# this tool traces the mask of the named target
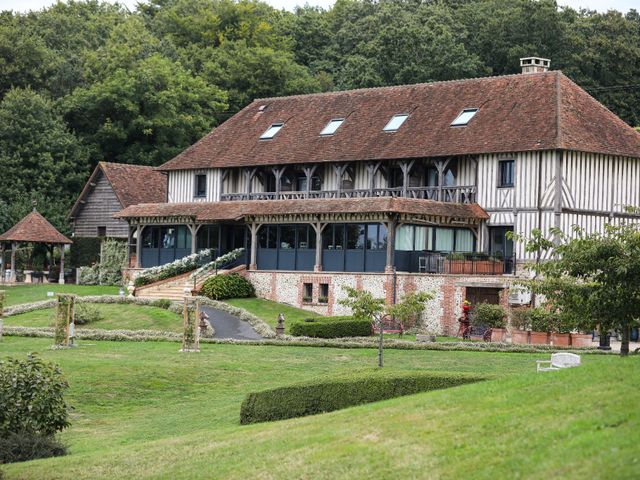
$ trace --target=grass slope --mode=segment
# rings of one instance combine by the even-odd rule
[[[35,284],[31,285],[5,286],[0,285],[0,290],[4,289],[6,293],[5,307],[13,305],[28,303],[49,299],[46,292],[65,293],[73,293],[81,296],[98,295],[117,295],[119,290],[118,286],[90,286],[67,284],[62,285],[56,284]]]
[[[175,344],[96,342],[72,350],[50,351],[50,340],[6,337],[2,344],[2,354],[20,356],[35,350],[60,364],[71,385],[69,400],[74,407],[71,428],[62,435],[73,453],[67,457],[3,466],[7,479],[100,478],[274,478],[637,478],[640,472],[637,444],[640,439],[640,389],[636,388],[640,359],[611,356],[583,356],[584,365],[573,370],[536,374],[534,361],[542,355],[388,350],[385,357],[389,371],[444,371],[473,372],[496,376],[495,380],[371,404],[322,415],[240,427],[238,413],[245,393],[317,378],[322,375],[370,370],[375,363],[375,350],[348,350],[321,348],[202,345],[200,355],[179,355]]]
[[[242,308],[257,316],[274,329],[277,324],[278,315],[282,312],[285,316],[285,332],[289,333],[290,324],[308,318],[319,317],[320,315],[314,312],[294,307],[273,301],[257,298],[237,298],[224,301],[236,307]]]
[[[155,330],[177,332],[183,332],[181,316],[162,308],[124,304],[91,304],[90,307],[102,312],[103,319],[80,326],[78,328],[91,328],[111,330],[123,329],[132,330]],[[5,325],[10,326],[43,327],[52,326],[55,313],[55,309],[44,309],[5,318]]]

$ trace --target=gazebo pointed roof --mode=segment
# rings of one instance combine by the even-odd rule
[[[50,244],[70,244],[74,242],[62,234],[38,212],[35,209],[19,222],[6,232],[0,236],[0,241],[23,242],[30,242]]]

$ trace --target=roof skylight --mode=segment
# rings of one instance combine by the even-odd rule
[[[383,129],[383,131],[388,132],[394,132],[398,130],[409,116],[408,114],[395,114],[389,121]]]
[[[283,128],[284,124],[285,123],[273,123],[260,137],[260,139],[271,139]]]
[[[454,120],[451,124],[451,126],[466,126],[469,122],[476,114],[478,112],[478,108],[469,108],[463,110]]]
[[[320,135],[325,136],[333,135],[342,124],[344,122],[344,118],[339,118],[335,119],[331,119],[323,129],[320,133]]]

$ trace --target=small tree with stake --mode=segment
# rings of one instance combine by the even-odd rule
[[[586,234],[583,229],[575,228],[573,239],[556,228],[549,231],[555,238],[555,242],[544,238],[539,230],[533,232],[532,238],[526,240],[532,248],[536,246],[549,251],[551,261],[540,262],[531,267],[539,276],[523,283],[535,293],[544,295],[548,304],[558,312],[564,322],[578,328],[592,329],[599,325],[602,334],[610,329],[619,329],[622,333],[621,355],[628,355],[631,326],[638,325],[640,296],[640,230],[638,225],[606,225],[603,233]]]
[[[351,287],[343,287],[347,294],[347,298],[339,301],[340,304],[350,308],[355,319],[372,321],[379,330],[378,363],[378,367],[383,367],[383,351],[384,329],[383,319],[385,315],[395,315],[400,321],[407,322],[416,320],[425,308],[425,303],[435,297],[432,292],[426,292],[412,293],[404,297],[402,301],[397,304],[385,308],[385,300],[380,298],[374,298],[370,292],[357,290]]]

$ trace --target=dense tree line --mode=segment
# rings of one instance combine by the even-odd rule
[[[292,13],[277,10],[257,0],[148,0],[131,11],[120,5],[90,1],[60,3],[41,11],[22,14],[0,12],[0,231],[5,229],[29,209],[32,199],[38,199],[41,210],[59,227],[66,231],[65,216],[91,169],[100,160],[157,165],[169,159],[257,97],[517,73],[521,56],[536,55],[551,58],[553,68],[562,70],[631,125],[640,125],[640,15],[634,9],[625,15],[612,10],[604,14],[558,7],[554,0],[338,0],[330,10],[304,6]]]

